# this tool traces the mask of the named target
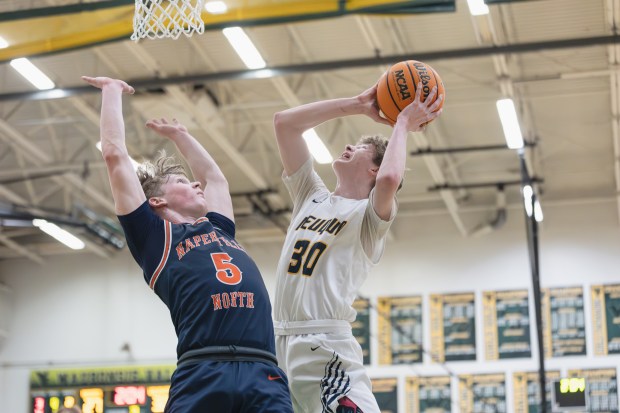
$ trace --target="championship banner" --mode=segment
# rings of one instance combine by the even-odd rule
[[[618,413],[618,388],[616,367],[605,369],[574,369],[568,370],[568,376],[571,377],[585,378],[586,384],[586,390],[588,393],[588,413]]]
[[[406,396],[406,413],[449,413],[452,411],[451,400],[451,380],[449,376],[438,376],[434,377],[407,377],[405,386]]]
[[[430,301],[431,345],[433,360],[438,362],[464,360],[476,360],[475,325],[475,298],[474,293],[462,293],[460,294],[431,294]]]
[[[591,287],[593,328],[594,354],[597,355],[620,354],[620,285],[596,285]]]
[[[60,369],[32,371],[30,375],[30,397],[31,405],[29,411],[35,413],[81,413],[85,412],[104,413],[120,412],[135,413],[163,413],[168,397],[171,376],[176,366],[139,366],[107,367],[80,369]]]
[[[546,358],[574,355],[586,355],[586,348],[584,302],[583,291],[582,287],[570,287],[566,288],[542,289],[542,299],[543,337],[545,354]]]
[[[398,413],[398,383],[396,378],[379,378],[375,379],[371,379],[372,385],[372,391],[376,399],[381,412],[382,413]]]
[[[352,333],[362,348],[363,358],[363,365],[371,365],[370,336],[370,303],[368,299],[359,298],[354,301],[353,306],[357,313],[356,320],[352,323]]]
[[[505,398],[506,393],[505,384],[505,378],[504,374],[482,374],[480,375],[465,375],[459,376],[459,394],[460,412],[466,413],[481,412],[507,413],[507,408]]]
[[[483,292],[485,354],[486,360],[494,360],[512,358],[531,358],[529,309],[528,304],[528,290],[515,290],[513,291],[489,291]]]
[[[379,363],[383,365],[418,363],[422,362],[422,342],[423,338],[422,317],[422,296],[411,296],[409,297],[379,297],[378,304],[379,358]]]
[[[541,399],[540,395],[539,374],[536,372],[515,372],[513,375],[513,391],[514,413],[539,413]],[[551,403],[552,399],[552,395],[551,390],[553,381],[558,381],[561,377],[559,371],[545,371],[546,383],[546,396],[547,412],[551,412],[552,407]]]

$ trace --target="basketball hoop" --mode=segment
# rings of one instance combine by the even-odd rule
[[[135,0],[135,11],[133,24],[134,28],[134,32],[131,37],[132,40],[137,41],[145,38],[152,39],[168,37],[176,39],[182,34],[190,36],[195,33],[202,34],[204,31],[204,24],[201,18],[201,14],[204,3],[204,0]]]

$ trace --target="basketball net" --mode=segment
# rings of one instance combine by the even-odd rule
[[[132,40],[137,41],[144,38],[153,39],[167,37],[177,39],[182,33],[189,37],[194,33],[202,34],[204,31],[204,24],[201,18],[201,13],[205,0],[135,0],[135,11],[133,24],[134,32],[131,37]]]

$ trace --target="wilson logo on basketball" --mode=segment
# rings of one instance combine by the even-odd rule
[[[413,65],[417,72],[419,77],[419,79],[423,86],[423,99],[424,101],[429,94],[431,89],[428,82],[432,79],[428,72],[425,64],[421,62],[417,62],[413,64]]]
[[[399,92],[401,97],[401,100],[409,99],[411,96],[407,85],[407,81],[403,70],[398,70],[394,72],[396,82],[399,88]]]

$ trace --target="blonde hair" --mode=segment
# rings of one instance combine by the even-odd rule
[[[175,160],[174,156],[167,156],[166,151],[161,150],[158,157],[154,162],[148,161],[141,164],[137,170],[137,174],[144,193],[147,199],[162,195],[161,188],[163,184],[167,182],[171,175],[180,175],[187,176],[186,172],[182,165]]]
[[[374,146],[375,150],[375,154],[373,157],[373,161],[377,166],[381,166],[385,152],[387,148],[388,143],[388,139],[380,135],[370,135],[368,136],[363,136],[358,142],[358,144],[370,144]]]
[[[363,136],[358,142],[358,144],[368,144],[372,145],[375,149],[375,153],[372,160],[377,166],[381,166],[388,144],[389,140],[381,135],[371,135],[367,136]],[[403,184],[404,178],[403,178],[400,183],[397,191],[401,189]]]

